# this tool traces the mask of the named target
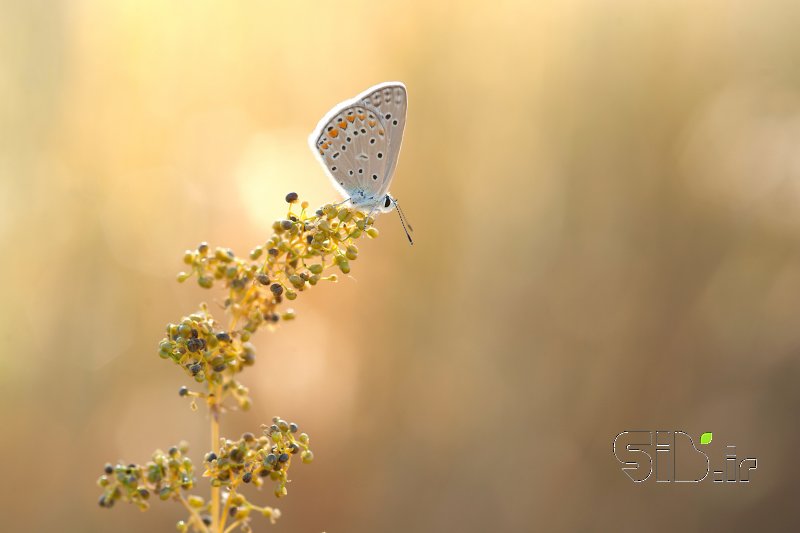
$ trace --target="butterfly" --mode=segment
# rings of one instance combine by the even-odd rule
[[[414,231],[407,223],[397,201],[388,191],[397,163],[406,121],[407,107],[407,93],[405,85],[400,82],[384,82],[370,88],[353,98],[340,103],[325,115],[309,137],[309,145],[330,178],[334,186],[351,205],[371,215],[376,212],[388,212],[396,208],[407,237],[414,244],[408,230]]]

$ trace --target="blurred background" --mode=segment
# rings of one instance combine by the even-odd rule
[[[1,530],[8,531],[172,531],[183,510],[156,501],[148,514],[126,505],[100,510],[96,482],[105,461],[147,461],[152,450],[187,439],[197,463],[208,448],[208,420],[176,395],[186,376],[156,355],[165,324],[193,311],[200,301],[219,302],[221,294],[174,282],[184,250],[204,240],[244,253],[269,237],[271,221],[285,216],[284,194],[294,190],[315,206],[338,199],[305,143],[308,133],[332,106],[383,80],[403,80],[409,88],[409,113],[404,145],[392,188],[417,232],[410,248],[394,213],[379,217],[380,239],[363,243],[351,276],[306,293],[294,303],[299,319],[254,337],[260,360],[243,378],[256,402],[251,412],[228,415],[222,433],[234,437],[277,415],[296,421],[311,435],[316,462],[294,467],[288,497],[278,503],[267,490],[257,499],[283,509],[276,527],[256,519],[255,531],[295,532],[582,531],[787,529],[797,522],[800,371],[800,7],[796,1],[628,0],[449,2],[92,1],[6,0],[0,3],[0,231],[3,295],[0,311]],[[717,458],[728,443],[759,461],[750,484],[632,484],[611,452],[615,435],[633,429],[713,432]]]

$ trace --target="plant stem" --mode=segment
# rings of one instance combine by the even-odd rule
[[[241,520],[236,520],[227,528],[225,529],[223,533],[229,533],[233,531],[241,522]]]
[[[215,453],[219,453],[220,438],[219,409],[219,385],[214,385],[210,392],[214,395],[214,404],[210,406],[211,424],[210,430],[211,436],[211,450]],[[212,531],[216,533],[220,533],[220,496],[221,488],[217,486],[211,486],[211,505]]]
[[[178,496],[181,502],[184,506],[190,513],[190,523],[193,522],[197,530],[204,533],[208,533],[208,530],[201,518],[195,509],[191,507],[186,499],[178,492]]]

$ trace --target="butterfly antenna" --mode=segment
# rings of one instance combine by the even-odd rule
[[[407,225],[409,231],[413,233],[413,228],[408,221],[407,217],[406,217],[396,200],[394,200],[394,203],[397,210],[401,218],[401,220],[404,220],[406,225]]]
[[[413,229],[407,222],[404,215],[399,207],[399,205],[395,199],[392,200],[396,208],[404,231],[408,239],[410,244],[413,245],[413,240],[409,232],[409,228],[413,233]]]

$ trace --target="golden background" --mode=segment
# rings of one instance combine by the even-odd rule
[[[640,0],[327,2],[170,0],[86,1],[11,0],[0,3],[0,234],[3,295],[0,311],[1,529],[5,531],[173,531],[183,509],[156,501],[148,514],[121,504],[110,511],[98,508],[96,480],[106,460],[147,461],[151,451],[188,439],[196,464],[208,448],[207,418],[176,395],[187,376],[156,355],[164,326],[221,294],[174,282],[184,250],[204,240],[244,253],[270,236],[270,223],[285,215],[284,194],[294,190],[315,206],[338,198],[305,143],[310,130],[333,105],[383,80],[403,80],[410,91],[405,143],[392,188],[416,230],[416,245],[409,247],[394,213],[379,217],[380,239],[363,243],[351,276],[304,294],[293,304],[299,319],[255,336],[259,363],[243,377],[256,402],[251,412],[228,415],[222,433],[234,437],[280,414],[311,434],[315,463],[293,466],[288,497],[278,502],[267,490],[258,498],[285,513],[276,527],[256,518],[254,530],[284,532],[784,530],[797,521],[800,382],[800,5],[795,1]],[[610,451],[616,434],[632,429],[713,431],[716,454],[728,443],[760,461],[751,484],[632,484]]]

